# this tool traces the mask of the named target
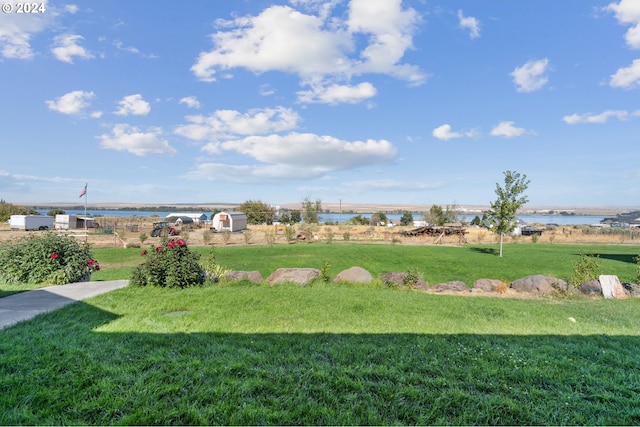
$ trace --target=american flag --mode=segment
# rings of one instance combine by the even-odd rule
[[[87,191],[87,185],[86,183],[82,191],[81,192],[79,197],[81,198],[86,195]]]

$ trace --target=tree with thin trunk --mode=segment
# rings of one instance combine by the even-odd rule
[[[514,171],[504,171],[504,185],[502,188],[498,182],[495,190],[497,197],[496,201],[490,203],[491,208],[487,215],[490,222],[493,226],[493,231],[500,235],[500,247],[499,256],[502,257],[503,251],[503,240],[504,234],[512,232],[516,228],[517,224],[516,213],[521,206],[528,202],[528,198],[522,194],[527,190],[530,181],[526,176]]]

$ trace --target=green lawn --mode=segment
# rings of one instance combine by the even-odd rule
[[[192,247],[194,251],[201,253],[204,259],[213,249],[216,255],[217,262],[228,268],[236,270],[259,270],[264,278],[280,267],[307,267],[322,268],[324,261],[329,261],[329,274],[332,278],[342,270],[354,266],[360,266],[370,271],[375,277],[382,273],[417,269],[430,285],[459,279],[471,286],[475,280],[482,278],[500,279],[508,283],[516,279],[535,274],[545,274],[567,280],[573,273],[573,263],[579,259],[581,253],[597,255],[602,263],[603,273],[616,275],[623,281],[635,283],[638,269],[634,257],[640,253],[640,247],[616,245],[583,245],[521,244],[505,245],[503,258],[497,256],[497,245],[469,245],[457,247],[443,246],[414,246],[370,244],[303,244],[264,246],[255,245],[243,246]],[[144,261],[140,254],[141,249],[110,248],[93,250],[104,269],[94,275],[94,280],[108,280],[129,278],[133,267]]]
[[[449,296],[371,286],[337,285],[316,282],[306,287],[243,284],[185,289],[124,288],[67,307],[0,331],[0,425],[82,424],[87,425],[375,425],[409,424],[560,425],[640,425],[640,299],[523,299]],[[494,255],[492,246],[448,247],[412,247],[384,245],[301,244],[269,247],[216,247],[217,261],[233,269],[257,269],[265,276],[278,267],[321,267],[324,260],[330,260],[330,275],[356,264],[376,274],[419,268],[429,283],[461,279],[470,284],[480,276],[509,280],[531,274],[571,275],[571,263],[585,250],[600,256],[606,274],[617,274],[624,280],[636,279],[635,247],[604,246],[592,247],[522,244],[506,246],[504,259]],[[140,261],[139,250],[101,249],[94,251],[104,269],[95,275],[98,280],[123,277]]]

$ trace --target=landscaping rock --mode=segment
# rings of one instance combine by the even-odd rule
[[[233,282],[238,281],[247,280],[253,283],[257,283],[259,284],[263,282],[263,278],[260,272],[256,271],[227,271],[222,277],[224,280]]]
[[[602,289],[602,293],[605,298],[626,298],[627,296],[624,289],[617,276],[613,275],[600,275],[599,279]]]
[[[525,292],[543,295],[550,295],[557,291],[566,291],[568,287],[567,283],[563,280],[550,276],[540,275],[532,275],[515,281],[511,283],[511,288],[518,292]]]
[[[469,288],[464,282],[460,281],[452,281],[450,282],[437,284],[429,288],[430,291],[441,292],[447,291],[452,292],[468,292]]]
[[[629,296],[636,297],[640,296],[640,285],[632,283],[622,283],[622,285],[625,291]]]
[[[407,277],[408,273],[404,272],[393,272],[389,273],[386,273],[379,276],[386,286],[408,286]],[[427,286],[423,279],[419,279],[413,286],[414,288],[419,289],[427,289]]]
[[[495,292],[496,287],[500,286],[503,282],[499,280],[491,279],[477,279],[472,288],[474,290],[480,290],[484,292]]]
[[[320,277],[321,273],[320,269],[308,268],[280,268],[275,271],[266,279],[270,286],[289,282],[303,286],[304,286],[314,279]]]
[[[586,282],[578,286],[578,290],[584,294],[589,295],[602,295],[602,288],[600,282],[597,280],[593,280]]]
[[[371,273],[364,269],[360,267],[355,266],[348,269],[342,271],[334,278],[333,282],[337,283],[342,282],[367,283],[372,283],[373,279]]]

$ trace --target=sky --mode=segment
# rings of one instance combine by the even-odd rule
[[[27,3],[5,0],[0,15],[0,199],[15,204],[84,203],[81,193],[87,183],[87,203],[169,204],[174,203],[240,203],[252,199],[275,205],[320,199],[325,203],[487,205],[496,198],[495,190],[507,170],[527,175],[529,206],[639,206],[640,199],[640,0],[322,0],[46,1]]]

